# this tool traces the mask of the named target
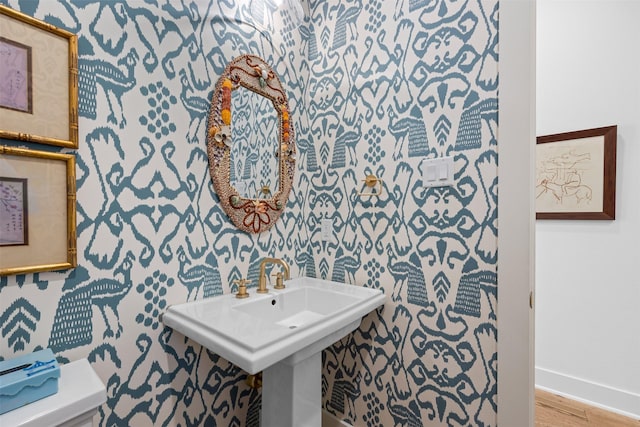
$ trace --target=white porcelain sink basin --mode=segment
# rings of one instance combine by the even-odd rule
[[[363,316],[383,304],[387,297],[379,290],[311,278],[299,278],[285,281],[286,290],[271,290],[266,294],[259,294],[252,290],[248,299],[237,299],[233,293],[169,307],[162,317],[163,323],[218,354],[251,374],[263,371],[263,381],[261,415],[261,427],[321,427],[321,350],[342,338],[357,328]]]
[[[225,358],[249,373],[254,374],[278,362],[294,365],[337,341],[358,327],[362,317],[384,303],[386,296],[379,290],[318,279],[302,277],[286,281],[284,290],[271,290],[266,294],[259,294],[249,289],[251,296],[246,299],[237,299],[233,293],[193,302],[170,306],[162,318],[163,323]]]

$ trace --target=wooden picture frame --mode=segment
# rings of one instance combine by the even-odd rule
[[[536,219],[603,220],[615,220],[616,195],[616,159],[617,125],[597,128],[542,136],[537,137],[536,152]]]
[[[71,148],[78,148],[78,70],[77,35],[14,10],[4,5],[0,5],[0,94],[0,138],[4,138]]]
[[[76,191],[75,158],[74,154],[65,154],[23,149],[5,146],[0,146],[0,217],[0,276],[72,268],[77,265],[76,246]]]

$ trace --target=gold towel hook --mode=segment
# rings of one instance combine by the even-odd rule
[[[260,193],[262,193],[262,197],[265,197],[272,194],[271,190],[269,185],[262,185],[257,191],[256,199],[257,199],[261,198]]]
[[[370,193],[359,192],[358,195],[363,196],[378,196],[382,195],[383,189],[383,181],[372,174],[369,174],[366,178],[362,180],[366,186],[372,189]],[[378,192],[372,191],[376,185],[378,185]]]

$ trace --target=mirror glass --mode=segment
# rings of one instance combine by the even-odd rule
[[[209,169],[216,193],[225,212],[238,228],[249,233],[257,233],[267,230],[275,224],[285,208],[292,185],[295,171],[296,151],[294,133],[286,93],[277,75],[263,59],[253,55],[242,55],[229,63],[218,80],[212,96],[207,125],[207,151],[209,159]]]
[[[231,135],[233,143],[230,150],[230,183],[237,191],[240,196],[246,198],[270,198],[279,190],[279,160],[277,154],[279,143],[279,127],[280,119],[272,101],[244,87],[240,86],[232,91],[231,106],[233,117],[231,128]]]

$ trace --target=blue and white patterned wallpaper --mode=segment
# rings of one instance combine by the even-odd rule
[[[267,255],[284,257],[292,266],[292,272],[385,289],[389,303],[364,319],[361,328],[323,353],[323,407],[353,425],[496,425],[497,98],[498,4],[486,0],[304,1],[305,20],[297,29],[288,13],[277,11],[275,1],[210,0],[186,1],[0,0],[4,4],[79,34],[80,102],[80,147],[77,151],[79,266],[74,270],[0,278],[0,355],[4,358],[50,346],[62,361],[87,357],[107,387],[108,402],[100,408],[99,425],[258,425],[260,393],[245,386],[243,371],[162,325],[158,317],[168,305],[230,292],[233,279],[247,276],[256,284],[258,260]],[[297,178],[285,214],[274,228],[257,236],[235,230],[220,208],[208,176],[204,128],[212,86],[228,61],[244,52],[260,55],[271,63],[287,88],[299,151]],[[456,168],[456,186],[426,190],[421,187],[421,158],[454,155]],[[368,172],[382,177],[386,187],[381,198],[364,199],[356,196]],[[258,4],[273,15],[263,30],[249,24]],[[320,219],[333,220],[334,240],[321,241]]]
[[[301,124],[312,145],[302,156],[310,183],[306,218],[317,275],[383,289],[391,301],[379,313],[366,317],[360,329],[324,353],[324,408],[354,425],[371,426],[496,425],[496,376],[497,148],[497,75],[498,5],[496,1],[352,1],[312,1],[310,11],[308,63],[311,74],[308,87],[308,121]],[[452,155],[455,160],[455,187],[422,189],[421,159]],[[384,179],[385,193],[380,198],[359,198],[353,190],[362,188],[362,179],[371,172]],[[337,236],[332,244],[321,241],[317,225],[324,218],[332,218]]]

